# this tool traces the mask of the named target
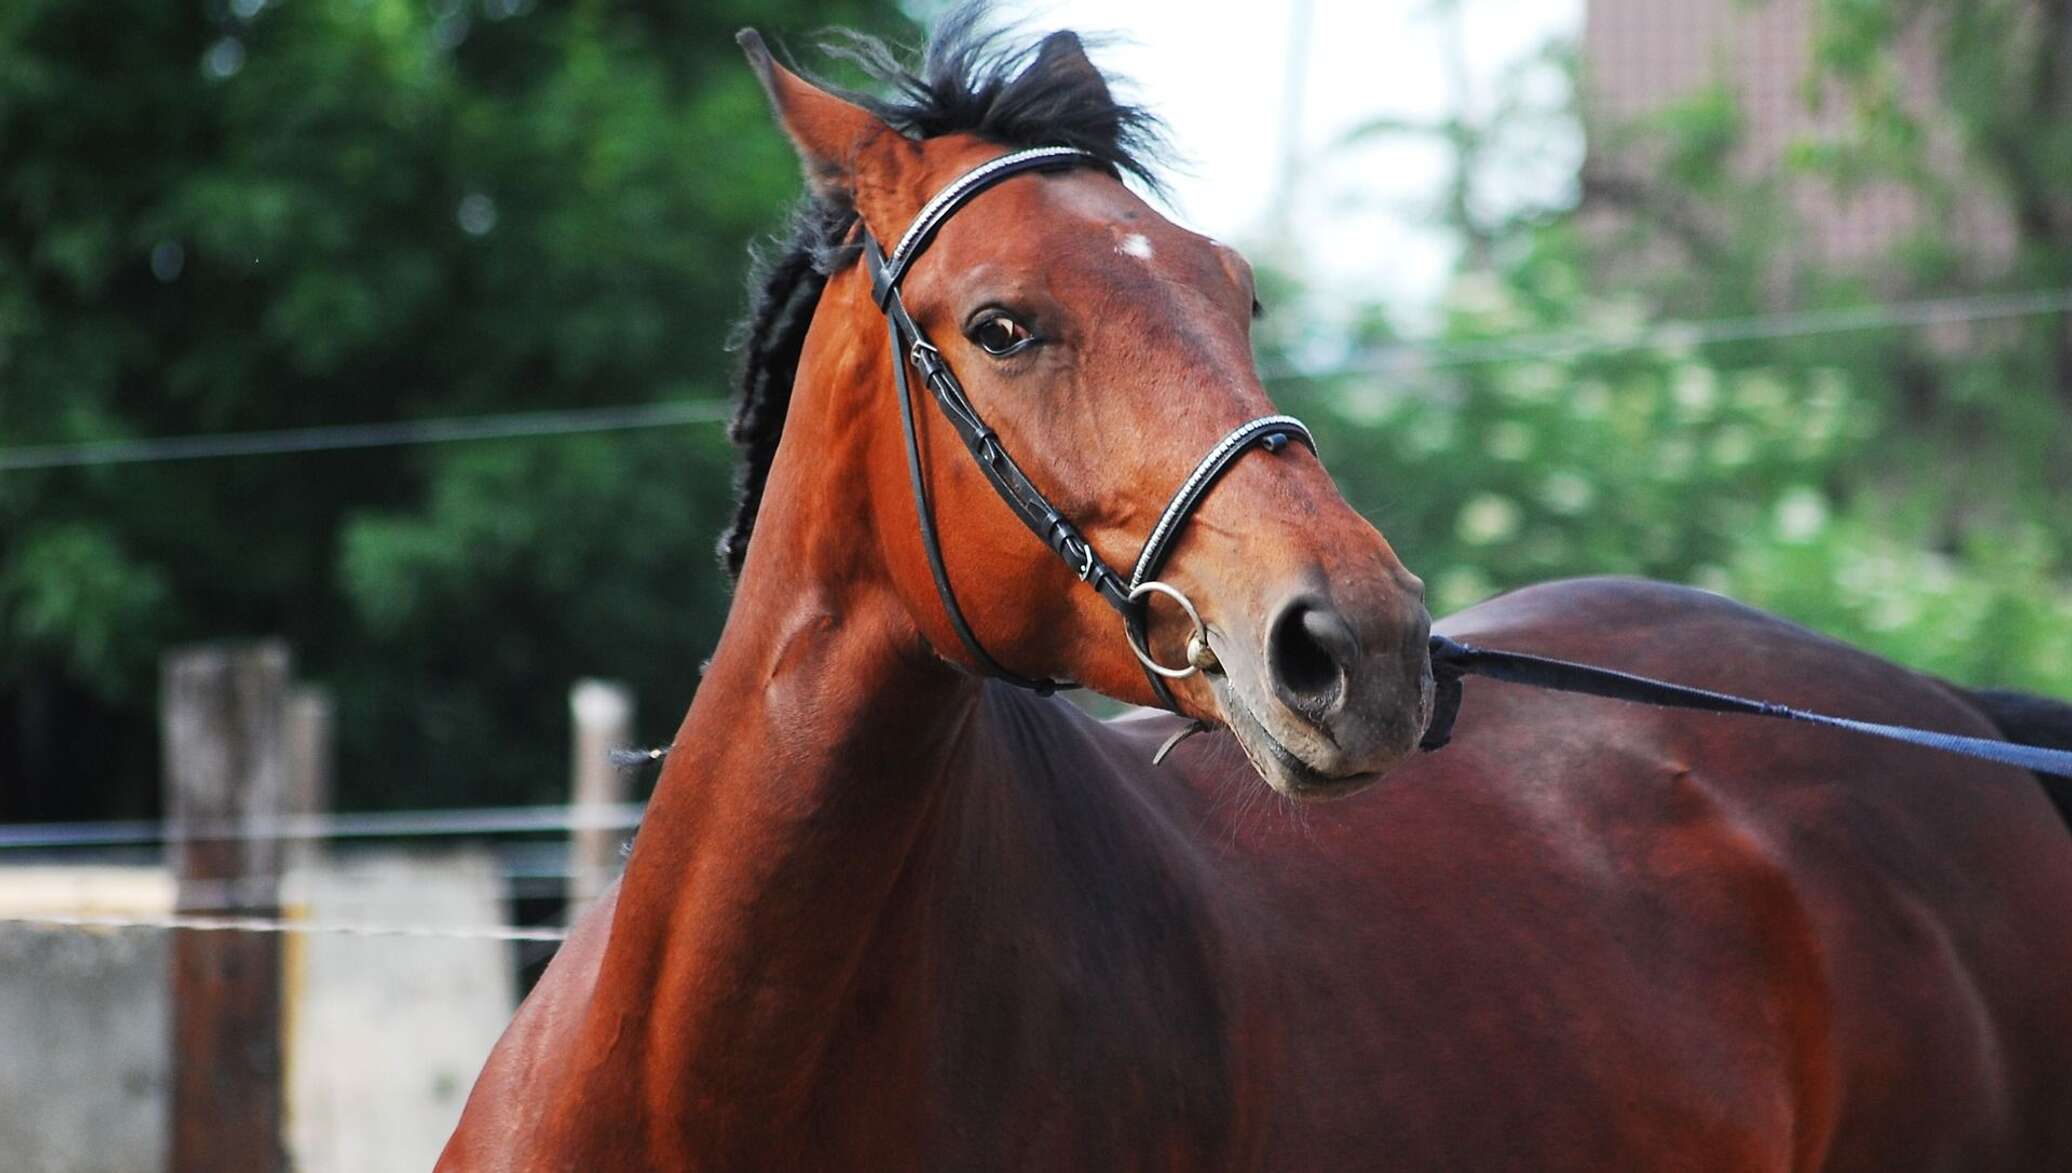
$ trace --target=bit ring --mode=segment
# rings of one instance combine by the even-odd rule
[[[1132,651],[1147,670],[1167,679],[1184,679],[1202,670],[1192,651],[1198,647],[1206,651],[1206,628],[1196,608],[1183,592],[1163,581],[1151,580],[1140,584],[1130,590],[1127,597],[1129,602],[1136,603],[1151,593],[1163,594],[1177,602],[1186,614],[1193,626],[1189,639],[1190,661],[1183,669],[1170,668],[1157,662],[1139,641],[1134,627],[1125,621],[1125,635]]]

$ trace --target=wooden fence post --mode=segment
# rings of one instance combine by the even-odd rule
[[[633,698],[631,690],[621,683],[594,679],[577,680],[570,692],[573,748],[571,766],[572,814],[579,824],[571,833],[569,904],[571,916],[592,904],[617,873],[623,830],[581,825],[584,818],[600,819],[609,808],[627,800],[626,772],[609,761],[610,751],[630,745]]]
[[[172,651],[163,664],[161,704],[165,807],[180,914],[270,916],[276,913],[281,840],[262,833],[280,816],[286,783],[285,705],[290,669],[289,650],[279,643],[197,645]],[[238,1169],[266,1173],[284,1169],[280,1019],[280,940],[267,933],[175,931],[169,943],[172,1032],[169,1169],[176,1173]]]

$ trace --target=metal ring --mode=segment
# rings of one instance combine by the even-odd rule
[[[1140,584],[1130,590],[1127,597],[1129,602],[1136,603],[1147,593],[1157,593],[1167,595],[1181,606],[1193,625],[1190,643],[1198,640],[1206,644],[1206,629],[1194,605],[1181,591],[1161,581],[1151,580]],[[1191,662],[1182,670],[1171,669],[1155,661],[1145,647],[1141,646],[1131,625],[1125,621],[1125,634],[1132,651],[1146,669],[1168,679],[1183,679],[1198,673],[1201,669]]]

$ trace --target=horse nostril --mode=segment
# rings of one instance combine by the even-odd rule
[[[1348,669],[1358,656],[1358,642],[1349,624],[1337,611],[1316,597],[1304,596],[1288,602],[1274,620],[1268,635],[1268,663],[1274,689],[1285,704],[1309,717],[1321,719],[1343,700]]]

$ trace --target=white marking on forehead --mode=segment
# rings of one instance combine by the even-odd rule
[[[1133,233],[1122,237],[1118,244],[1118,251],[1130,256],[1147,260],[1152,258],[1154,251],[1150,242],[1144,235]]]

